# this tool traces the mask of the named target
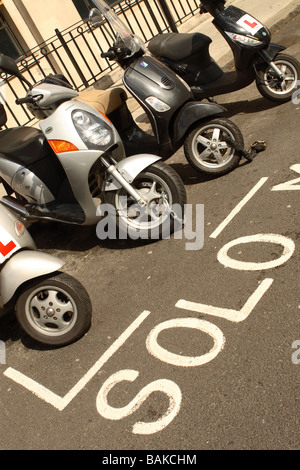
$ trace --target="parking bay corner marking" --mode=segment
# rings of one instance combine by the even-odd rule
[[[47,388],[20,372],[10,367],[4,371],[3,375],[17,383],[30,391],[35,395],[60,411],[63,411],[66,407],[80,392],[86,385],[99,371],[102,367],[120,348],[126,341],[138,328],[146,319],[150,314],[152,312],[144,310],[133,322],[115,341],[89,370],[75,385],[64,397],[59,396]]]

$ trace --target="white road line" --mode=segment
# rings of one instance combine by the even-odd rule
[[[249,316],[256,306],[260,300],[271,286],[274,280],[270,278],[265,278],[261,283],[252,295],[248,299],[244,305],[239,311],[237,310],[217,307],[205,304],[198,303],[187,301],[183,299],[179,300],[175,306],[178,308],[195,312],[218,317],[223,318],[236,323],[243,322]]]
[[[265,183],[269,178],[267,177],[263,177],[265,178],[262,178],[237,206],[235,208],[229,215],[219,226],[210,236],[210,238],[217,238],[217,237],[225,228],[232,220],[241,210],[249,201],[256,193]]]
[[[102,367],[118,350],[150,314],[150,311],[144,311],[139,316],[119,337],[107,350],[91,368],[64,397],[60,396],[18,371],[12,368],[8,368],[4,373],[4,375],[24,387],[43,400],[61,411],[67,406],[86,385],[99,371]]]
[[[300,190],[300,178],[296,178],[296,179],[291,180],[281,184],[277,185],[272,188],[272,191],[285,191]],[[300,173],[300,164],[295,164],[290,167],[290,171],[291,170],[297,173]]]

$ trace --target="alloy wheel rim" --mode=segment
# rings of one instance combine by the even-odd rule
[[[298,77],[296,68],[291,64],[287,61],[281,60],[282,61],[274,62],[275,64],[281,72],[284,77],[285,78],[281,79],[275,74],[274,70],[270,67],[265,73],[264,77],[264,81],[266,86],[271,92],[276,94],[283,95],[288,93],[294,89],[297,84]]]
[[[28,321],[32,328],[38,332],[48,336],[60,336],[70,331],[76,323],[78,314],[76,304],[70,295],[63,289],[52,286],[44,286],[38,288],[33,291],[27,300],[25,306],[25,314]]]
[[[216,167],[221,168],[229,162],[235,153],[235,149],[227,143],[228,138],[234,141],[234,135],[225,126],[219,125],[209,125],[209,124],[202,128],[194,137],[192,143],[192,150],[195,157],[202,165],[209,168]]]
[[[136,178],[134,186],[137,191],[146,202],[146,206],[141,206],[130,197],[129,197],[121,190],[117,195],[117,205],[120,217],[125,220],[128,225],[133,229],[146,230],[157,228],[166,220],[170,217],[170,208],[172,204],[172,195],[168,184],[163,179],[156,175],[142,175]]]

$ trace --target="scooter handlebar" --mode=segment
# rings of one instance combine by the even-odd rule
[[[116,46],[111,48],[106,52],[102,52],[101,55],[102,58],[106,58],[110,60],[123,59],[131,55],[131,50],[126,47],[124,47]]]
[[[16,101],[15,101],[17,105],[29,103],[33,103],[33,97],[23,97],[25,98],[16,99]]]
[[[44,97],[41,95],[37,95],[35,96],[27,96],[23,98],[20,98],[16,99],[15,103],[18,105],[22,104],[26,104],[30,103],[32,104],[36,103],[42,99]]]
[[[216,14],[224,9],[224,8],[226,1],[227,0],[202,0],[200,3],[200,14],[207,13]]]
[[[106,52],[102,52],[101,55],[102,58],[107,58],[111,60],[115,59],[116,58],[116,54],[115,51],[110,49],[110,50]]]
[[[205,7],[204,7],[202,3],[201,2],[199,7],[200,9],[200,14],[208,13],[208,12]]]

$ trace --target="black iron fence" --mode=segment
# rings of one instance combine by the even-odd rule
[[[95,84],[110,71],[117,67],[117,65],[101,58],[101,52],[106,51],[112,43],[112,39],[109,28],[105,23],[99,28],[93,29],[87,20],[76,24],[63,31],[55,30],[54,36],[26,53],[17,63],[23,75],[33,84],[38,82],[49,74],[63,74],[78,92]],[[177,30],[177,26],[189,17],[199,12],[199,1],[195,0],[122,0],[111,5],[115,11],[134,33],[140,37],[146,42],[159,33]],[[14,77],[7,77],[2,73],[0,87],[0,97],[5,106],[8,117],[7,127],[32,124],[34,120],[24,105],[16,106],[15,99],[25,96],[26,86]]]

